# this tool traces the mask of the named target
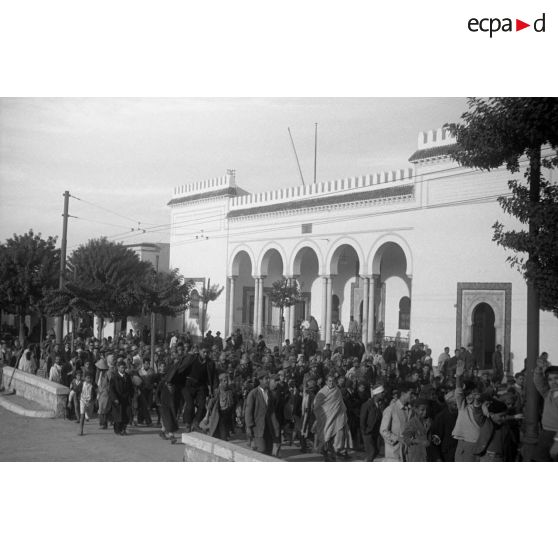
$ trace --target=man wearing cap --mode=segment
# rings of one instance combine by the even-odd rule
[[[127,435],[127,425],[129,421],[129,413],[133,390],[132,382],[130,377],[126,372],[126,365],[123,359],[117,360],[117,373],[110,379],[109,388],[115,435]]]
[[[362,405],[360,413],[360,426],[363,439],[366,457],[366,462],[373,462],[379,452],[378,447],[378,440],[380,433],[380,428],[382,417],[382,409],[381,405],[384,395],[384,387],[380,383],[371,388],[371,397]]]
[[[252,449],[265,454],[271,455],[273,447],[273,430],[271,418],[272,406],[270,402],[269,387],[269,374],[264,368],[258,368],[256,374],[259,385],[249,392],[246,399],[245,416],[246,432],[251,444]]]
[[[95,364],[96,369],[97,371],[95,381],[97,388],[97,396],[99,419],[99,429],[107,429],[107,415],[110,410],[110,394],[108,374],[108,365],[104,358],[100,358]]]

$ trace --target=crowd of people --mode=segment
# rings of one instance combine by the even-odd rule
[[[452,356],[447,346],[435,362],[430,348],[418,340],[406,351],[392,342],[365,347],[355,336],[335,337],[334,347],[327,344],[320,350],[314,336],[302,333],[291,343],[288,339],[279,346],[268,347],[263,337],[245,339],[239,329],[226,340],[210,331],[196,344],[189,334],[172,333],[155,345],[153,356],[144,333],[131,331],[114,338],[97,339],[87,334],[57,345],[52,335],[41,344],[22,347],[17,340],[1,343],[0,362],[31,373],[36,373],[69,387],[67,418],[79,422],[79,435],[93,416],[98,415],[100,429],[113,428],[116,435],[129,435],[131,426],[156,424],[161,437],[175,444],[180,422],[186,431],[199,431],[224,440],[246,437],[253,449],[280,458],[282,446],[296,447],[302,452],[319,452],[325,461],[348,460],[361,451],[366,461],[511,461],[522,460],[523,419],[525,371],[505,377],[501,347],[497,347],[490,370],[478,370],[471,347],[457,349]],[[535,459],[541,461],[558,460],[558,367],[550,364],[547,353],[540,354],[533,380],[543,400],[539,439]]]

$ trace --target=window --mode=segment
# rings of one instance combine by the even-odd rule
[[[197,291],[193,290],[191,294],[191,298],[189,310],[189,315],[190,319],[194,319],[198,320],[200,316],[199,308],[200,302],[199,295]]]
[[[308,224],[302,224],[301,227],[301,233],[303,234],[307,234],[312,233],[312,224],[310,223]]]
[[[410,329],[410,302],[411,302],[409,297],[401,297],[399,304],[399,323],[398,328],[404,330]]]

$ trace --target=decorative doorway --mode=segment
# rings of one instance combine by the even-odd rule
[[[480,368],[492,368],[492,354],[495,350],[496,345],[502,345],[504,358],[504,370],[508,371],[514,368],[510,360],[511,324],[511,305],[512,283],[457,283],[456,342],[456,347],[467,347],[471,342],[473,346],[473,352]]]

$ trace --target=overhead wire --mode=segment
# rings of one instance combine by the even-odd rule
[[[118,239],[122,241],[142,235],[182,229],[189,226],[200,224],[205,225],[227,220],[221,216],[208,219],[201,217],[168,223],[157,224],[120,233],[107,237],[109,239]],[[408,178],[411,180],[417,177],[423,178],[433,174],[439,175],[442,171],[446,174],[429,179],[429,181],[440,180],[482,172],[482,169],[471,169],[451,174],[447,172],[467,168],[460,165],[457,165],[446,169],[431,171]],[[326,192],[300,198],[302,200],[313,200],[326,198],[341,194],[347,190]],[[71,195],[71,197],[88,204],[105,210],[132,221],[139,225],[146,222],[138,221],[93,203]],[[292,228],[292,224],[265,229],[257,229],[262,232],[270,232]],[[214,235],[210,238],[223,238],[247,233],[245,232],[229,233]],[[377,186],[404,181],[406,178],[396,178],[380,182]],[[315,222],[321,224],[333,223],[346,218],[324,219]],[[178,234],[183,235],[201,231],[195,227]],[[198,241],[194,239],[188,239],[174,244],[179,245]],[[504,168],[493,169],[493,172],[509,172]],[[351,189],[351,193],[369,187],[368,186]],[[280,203],[292,198],[284,198],[276,201]],[[354,218],[369,218],[367,215]],[[554,151],[551,147],[542,149]],[[543,156],[546,160],[552,156]]]
[[[479,169],[470,169],[458,173],[446,174],[429,179],[429,181],[439,180],[478,173]],[[197,219],[190,219],[169,224],[157,228],[159,233],[163,228],[168,229],[180,229],[183,228],[177,225],[184,223],[191,225]],[[254,227],[258,227],[258,232],[272,232],[282,230],[289,229],[296,225],[291,224],[262,229],[258,224],[254,224]],[[237,232],[213,234],[210,238],[222,238],[234,236],[241,236],[246,234],[246,230]],[[338,222],[346,219],[346,217],[332,218],[328,217],[324,219],[313,220],[317,224],[324,224]],[[207,219],[202,218],[197,220],[206,225],[212,222],[220,222],[224,220],[221,216],[217,218]],[[176,246],[196,242],[196,239],[187,239],[173,244]],[[304,197],[302,200],[332,197],[320,195],[315,197]],[[353,219],[370,218],[369,214],[360,216],[354,216]],[[487,202],[500,196],[500,194],[487,197]],[[420,177],[430,174],[439,174],[440,170],[435,172],[421,174]],[[509,172],[505,169],[496,169],[492,172]],[[401,180],[401,178],[387,181],[382,184]],[[446,170],[453,170],[457,168],[465,168],[460,166],[456,166]],[[414,210],[417,208],[409,208],[409,210]],[[149,228],[145,231],[151,232]],[[352,191],[359,190],[354,188]],[[200,229],[194,229],[195,232]],[[333,194],[329,191],[328,194]]]

